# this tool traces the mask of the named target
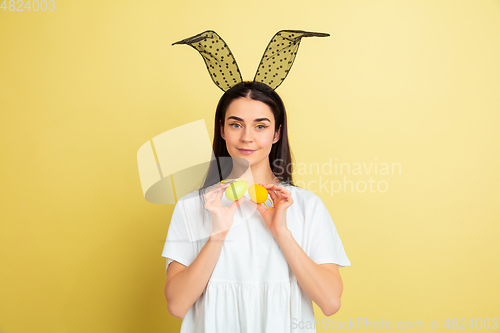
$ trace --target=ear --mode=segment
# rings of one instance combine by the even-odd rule
[[[273,144],[277,142],[277,140],[278,142],[281,136],[281,129],[282,125],[281,124],[277,132],[275,133],[273,141]]]
[[[302,37],[326,37],[331,35],[325,33],[321,33],[297,30],[280,30],[271,39],[262,57],[253,81],[259,81],[264,83],[271,87],[274,90],[280,85],[289,73],[296,56],[300,43]],[[276,61],[283,60],[283,65],[275,69],[273,64],[272,68],[273,72],[267,72],[269,66],[271,68],[270,61],[276,59]],[[284,58],[288,58],[287,65],[285,63]],[[267,81],[261,77],[268,77]],[[215,75],[220,75],[216,71]],[[257,79],[260,74],[261,79]],[[195,39],[195,43],[199,42]],[[205,55],[202,56],[206,59]],[[276,79],[272,79],[276,76]],[[280,45],[285,45],[284,47]]]
[[[213,82],[224,92],[228,90],[236,84],[243,81],[241,74],[235,59],[229,48],[222,38],[213,30],[208,30],[193,36],[182,40],[172,44],[173,45],[179,45],[183,44],[191,46],[199,52],[202,56]],[[224,53],[225,59],[218,56],[215,50],[212,50],[212,45],[215,41],[218,45],[226,47]],[[230,77],[233,82],[227,83]],[[218,81],[215,77],[219,76]],[[293,48],[297,44],[293,44]],[[223,80],[227,77],[227,81]],[[289,57],[288,54],[284,55]],[[282,69],[287,69],[286,67]]]
[[[219,121],[220,129],[221,136],[225,141],[224,132],[224,128],[221,121]]]

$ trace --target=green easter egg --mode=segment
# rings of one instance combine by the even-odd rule
[[[226,188],[225,193],[226,197],[230,200],[232,201],[236,201],[240,199],[245,193],[247,188],[247,183],[243,181],[237,181],[232,183]]]

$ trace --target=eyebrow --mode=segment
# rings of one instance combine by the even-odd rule
[[[235,116],[232,116],[228,117],[228,121],[230,119],[234,119],[238,121],[244,122],[245,121],[241,118]],[[255,122],[259,122],[264,121],[272,122],[267,118],[257,118],[253,121]]]

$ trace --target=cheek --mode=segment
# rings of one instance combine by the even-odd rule
[[[274,137],[273,134],[266,134],[266,135],[262,137],[260,141],[262,146],[272,146]]]
[[[234,133],[226,133],[226,139],[225,137],[226,145],[229,148],[227,149],[231,149],[236,146],[239,146],[239,138],[238,136],[233,134]]]
[[[224,131],[224,140],[227,142],[233,141],[234,140],[234,136],[232,132],[229,128],[225,128]]]
[[[238,141],[238,136],[231,132],[227,132],[226,135],[226,140],[229,144],[230,143]]]

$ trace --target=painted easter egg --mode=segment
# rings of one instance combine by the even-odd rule
[[[265,202],[268,198],[268,191],[262,186],[258,184],[254,184],[250,186],[248,190],[250,198],[255,202],[257,203],[261,203]]]
[[[236,201],[240,199],[245,193],[247,188],[247,183],[244,181],[237,181],[232,183],[225,189],[225,194],[228,199],[232,201]]]

